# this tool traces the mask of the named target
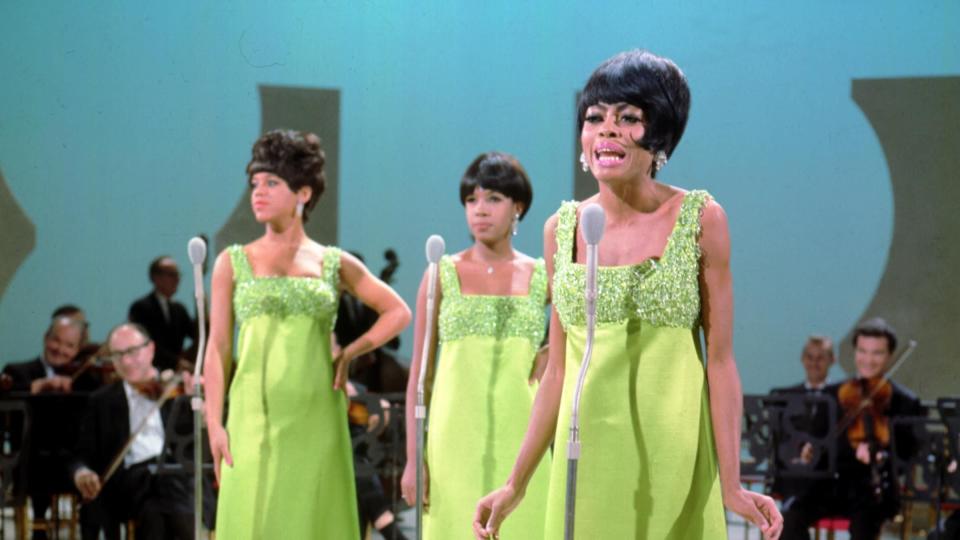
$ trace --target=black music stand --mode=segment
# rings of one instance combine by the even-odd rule
[[[405,508],[401,506],[402,500],[399,493],[399,485],[406,459],[404,442],[405,436],[404,406],[406,397],[404,393],[387,393],[381,394],[366,392],[357,384],[358,394],[350,399],[365,406],[369,415],[379,415],[382,423],[385,414],[389,414],[389,423],[384,427],[369,431],[365,427],[351,423],[350,428],[354,458],[355,474],[360,479],[378,477],[384,490],[389,492],[391,510],[395,515]],[[385,409],[380,402],[381,398],[389,403],[389,407]]]
[[[837,470],[837,439],[832,432],[836,429],[837,405],[832,396],[798,393],[783,393],[767,395],[745,395],[742,446],[748,457],[741,462],[741,474],[747,477],[754,476],[763,478],[768,493],[780,479],[810,480],[835,478]],[[808,442],[813,450],[811,462],[805,463],[799,459],[800,450]]]
[[[28,405],[21,399],[5,400],[0,401],[0,468],[0,512],[9,505],[16,508],[24,505],[27,499],[25,487],[27,479],[25,466],[20,465],[29,449],[31,422]],[[5,521],[0,514],[0,537],[6,538]]]
[[[164,444],[162,452],[149,467],[151,473],[159,475],[179,475],[188,480],[187,485],[193,486],[194,462],[194,452],[193,411],[191,407],[191,396],[183,395],[171,399],[171,409],[165,423]],[[213,530],[215,525],[216,494],[213,488],[214,474],[213,460],[207,437],[203,437],[201,442],[203,461],[202,465],[203,475],[203,521],[208,530]],[[193,491],[191,486],[188,496],[192,501]]]

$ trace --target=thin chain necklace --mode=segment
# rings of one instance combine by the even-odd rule
[[[486,272],[488,275],[494,273],[494,263],[509,262],[513,260],[512,247],[511,249],[511,253],[509,258],[500,260],[489,261],[485,261],[481,259],[475,257],[475,261],[476,260],[481,263],[486,265]]]

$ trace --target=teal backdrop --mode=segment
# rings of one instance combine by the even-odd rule
[[[730,215],[736,307],[735,346],[745,390],[756,393],[801,379],[799,352],[808,333],[824,333],[842,342],[856,322],[869,315],[886,315],[907,334],[922,336],[917,362],[898,375],[926,397],[949,393],[958,369],[952,346],[960,293],[951,276],[960,259],[945,234],[958,224],[952,210],[959,195],[951,160],[957,149],[957,78],[960,74],[959,4],[956,0],[812,2],[430,2],[396,1],[227,3],[210,1],[130,2],[36,2],[0,3],[0,363],[36,357],[51,309],[69,301],[86,309],[95,341],[125,317],[130,301],[148,292],[147,265],[156,254],[171,253],[185,271],[178,298],[193,306],[185,245],[199,231],[217,238],[246,194],[244,170],[251,144],[265,126],[264,89],[314,89],[328,98],[317,110],[339,105],[334,142],[338,167],[330,209],[335,242],[365,255],[377,271],[384,248],[396,248],[401,264],[395,288],[412,305],[424,263],[423,242],[432,232],[444,235],[450,252],[469,246],[457,189],[462,170],[479,152],[494,149],[515,153],[532,176],[536,196],[515,243],[522,252],[541,254],[543,222],[563,200],[573,197],[577,154],[573,99],[596,64],[620,50],[642,47],[672,58],[685,70],[692,89],[693,106],[685,137],[661,177],[667,183],[710,190]],[[901,137],[911,139],[921,101],[930,107],[916,136],[931,137],[933,168],[911,177],[916,151],[882,141],[872,120],[853,97],[854,83]],[[940,302],[933,306],[879,285],[893,266],[899,279],[916,280]],[[896,211],[895,184],[912,182],[921,200],[906,216]],[[894,231],[908,240],[922,234],[927,251],[898,262]],[[874,91],[870,82],[893,79],[921,82]],[[902,177],[891,173],[894,158],[906,163]],[[412,338],[407,330],[402,351],[409,356]]]

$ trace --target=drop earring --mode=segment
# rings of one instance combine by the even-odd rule
[[[654,166],[656,171],[658,172],[667,164],[668,160],[666,153],[662,150],[658,150],[655,155],[655,162]]]
[[[583,172],[587,172],[589,170],[589,166],[585,155],[582,151],[579,158],[581,169]]]
[[[517,236],[518,232],[519,218],[519,213],[516,213],[513,220],[512,227],[512,234],[513,236]]]
[[[296,215],[297,217],[302,219],[303,216],[304,204],[303,202],[298,202],[296,206]]]

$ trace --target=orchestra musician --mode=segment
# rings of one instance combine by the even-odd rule
[[[179,368],[178,364],[184,356],[184,341],[188,337],[195,341],[197,337],[197,325],[191,318],[184,306],[173,298],[178,289],[180,278],[179,267],[170,256],[161,256],[153,260],[149,267],[149,277],[154,289],[131,304],[128,316],[129,321],[139,324],[148,331],[154,341],[157,350],[154,361],[157,368],[161,370]]]
[[[65,425],[50,425],[47,421],[51,419],[69,423],[69,415],[63,416],[64,408],[76,407],[76,402],[63,403],[55,395],[73,394],[75,390],[82,394],[99,386],[101,379],[91,370],[81,370],[82,364],[75,359],[81,349],[86,328],[85,322],[67,315],[53,317],[44,335],[42,351],[38,357],[27,361],[7,364],[2,371],[3,389],[16,393],[35,395],[46,394],[44,398],[24,398],[32,401],[31,408],[35,420],[26,465],[26,489],[32,501],[34,522],[44,518],[51,503],[51,494],[69,490],[70,486],[64,479],[65,461],[73,442],[70,427]],[[46,538],[46,532],[38,529],[33,538]]]
[[[851,540],[872,540],[878,537],[883,523],[894,516],[899,509],[899,501],[890,458],[891,438],[895,436],[898,452],[908,456],[915,442],[908,430],[889,430],[895,417],[923,415],[923,409],[917,397],[907,389],[885,377],[898,342],[895,331],[884,319],[875,318],[862,323],[854,332],[852,340],[855,350],[856,377],[841,384],[827,386],[825,392],[837,399],[843,416],[838,423],[838,479],[830,483],[816,483],[817,488],[787,500],[784,506],[784,523],[783,540],[809,539],[808,528],[825,516],[850,518]]]
[[[88,371],[74,377],[79,368],[73,362],[82,347],[85,324],[70,316],[60,316],[52,319],[44,335],[42,352],[37,358],[27,361],[7,364],[2,372],[10,377],[11,391],[35,394],[51,392],[69,392],[73,390],[89,391],[96,388],[100,382]]]
[[[104,387],[91,395],[81,427],[80,438],[70,473],[76,487],[86,501],[81,514],[81,534],[85,540],[99,537],[99,528],[103,527],[108,539],[119,538],[117,524],[135,519],[137,539],[193,539],[193,495],[192,484],[186,474],[153,474],[149,467],[163,453],[165,424],[169,419],[172,402],[158,401],[158,371],[153,365],[156,346],[143,328],[134,323],[123,323],[112,330],[107,338],[108,350],[121,380]],[[189,394],[193,387],[190,372],[183,372],[182,389]],[[122,464],[111,478],[106,476],[113,462],[122,460]]]
[[[801,361],[805,374],[805,381],[792,386],[772,389],[771,394],[817,396],[826,396],[827,382],[829,371],[835,360],[832,339],[826,336],[813,335],[808,337],[802,351]],[[827,408],[814,401],[808,405],[802,418],[789,418],[794,422],[797,429],[818,437],[823,437],[829,431],[831,423]],[[815,483],[831,482],[829,480],[778,476],[774,478],[773,492],[779,495],[787,502],[793,497],[815,489]],[[798,448],[798,459],[808,464],[813,458],[813,448],[808,443]],[[826,464],[826,456],[823,455],[817,469]]]

